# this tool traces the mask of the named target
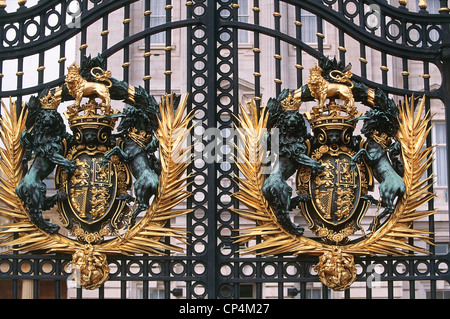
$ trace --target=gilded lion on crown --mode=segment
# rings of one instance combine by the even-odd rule
[[[308,84],[312,97],[318,100],[318,104],[317,108],[321,113],[323,112],[324,104],[327,98],[332,98],[337,96],[344,101],[344,106],[349,110],[354,108],[355,101],[352,93],[353,83],[349,79],[352,75],[350,71],[343,73],[337,70],[332,71],[330,74],[331,77],[341,83],[333,83],[326,81],[322,75],[322,69],[316,65],[310,69],[310,75],[308,80]],[[295,92],[294,97],[298,98],[299,92]],[[347,81],[351,86],[342,83]],[[335,72],[340,74],[333,76]]]
[[[109,83],[108,86],[102,83],[94,82],[89,82],[84,79],[79,73],[80,67],[74,63],[68,67],[68,74],[66,75],[65,82],[70,95],[75,98],[75,102],[70,111],[76,111],[79,107],[83,96],[96,96],[102,100],[101,106],[105,113],[108,114],[110,110],[110,106],[111,100],[109,91],[109,87],[111,87],[111,81],[107,78],[110,76],[110,72],[105,72],[98,67],[91,70],[92,75],[99,81],[105,81]],[[103,73],[102,75],[94,74],[94,70],[99,70]]]

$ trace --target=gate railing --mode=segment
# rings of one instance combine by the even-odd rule
[[[0,99],[13,97],[19,104],[46,87],[57,87],[63,83],[67,65],[84,55],[102,53],[115,76],[157,95],[167,92],[190,93],[190,110],[196,111],[195,122],[201,129],[218,128],[223,132],[234,127],[234,116],[243,97],[253,96],[260,104],[287,88],[298,88],[304,84],[309,63],[331,53],[345,63],[353,63],[355,78],[368,86],[380,88],[394,96],[402,97],[406,95],[427,96],[427,109],[444,106],[445,119],[450,118],[450,47],[449,12],[447,0],[430,1],[438,12],[428,12],[422,0],[416,10],[407,10],[407,2],[338,0],[244,1],[231,0],[165,1],[56,0],[52,1],[0,1]],[[331,295],[328,288],[319,284],[319,279],[312,269],[317,260],[313,257],[276,256],[270,257],[241,256],[233,236],[243,222],[232,210],[240,205],[231,195],[238,189],[232,180],[238,172],[233,163],[197,159],[188,171],[198,178],[189,188],[193,195],[185,205],[194,211],[181,222],[188,230],[188,244],[184,255],[114,257],[109,260],[112,269],[109,282],[118,282],[119,297],[214,298],[264,297],[289,298],[310,298],[312,289],[319,287],[319,297],[327,298]],[[442,286],[448,290],[450,255],[437,255],[431,245],[431,256],[385,257],[359,258],[356,262],[359,268],[357,281],[362,282],[363,297],[372,298],[374,289],[370,283],[387,282],[380,290],[389,298],[398,297],[393,290],[399,285],[407,284],[407,297],[415,299],[417,290],[426,282],[431,298],[437,298]],[[64,270],[71,257],[64,255],[48,255],[37,253],[33,255],[14,254],[0,256],[0,280],[11,288],[9,297],[20,298],[25,283],[33,283],[31,297],[38,298],[42,294],[41,281],[54,280],[53,298],[65,298],[69,273]],[[425,222],[432,233],[437,231],[438,220],[431,216]],[[314,26],[313,43],[307,43],[305,30]],[[448,242],[448,212],[441,223]],[[75,297],[82,298],[91,295],[80,288],[75,288]],[[98,298],[109,298],[108,289],[103,287],[98,290]],[[199,142],[203,147],[212,141],[193,136],[191,142]],[[158,12],[160,20],[154,19],[158,1],[164,9]],[[343,293],[346,298],[355,297],[352,288]],[[154,35],[162,35],[162,42],[155,43]],[[130,287],[138,287],[139,293],[131,293]],[[431,200],[429,209],[434,209],[435,202]],[[141,61],[134,58],[139,53]]]

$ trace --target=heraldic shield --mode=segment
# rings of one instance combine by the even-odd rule
[[[180,246],[160,241],[164,237],[173,237],[185,244],[185,233],[182,229],[163,227],[172,218],[189,213],[189,209],[173,209],[191,195],[185,189],[187,177],[185,173],[190,161],[188,157],[189,149],[183,145],[189,133],[192,116],[185,116],[188,95],[181,101],[179,95],[169,94],[163,96],[160,103],[142,87],[134,87],[123,81],[111,77],[111,72],[106,70],[106,60],[99,55],[93,58],[82,56],[80,67],[74,63],[69,66],[63,85],[57,88],[44,90],[29,100],[18,113],[14,104],[10,105],[11,110],[3,115],[3,120],[0,124],[0,138],[5,148],[0,162],[1,170],[11,182],[0,188],[1,215],[12,219],[12,224],[5,228],[0,228],[1,245],[27,252],[39,250],[72,254],[72,261],[66,270],[73,273],[77,283],[88,289],[95,289],[102,285],[109,277],[107,254],[162,254],[169,250],[184,251]],[[55,177],[55,194],[47,196],[47,181],[53,173]],[[43,213],[57,214],[61,222],[46,219]],[[63,114],[66,119],[71,130],[66,130]],[[121,104],[121,111],[111,101]],[[61,103],[69,101],[73,102],[68,106]],[[56,212],[47,212],[56,206]]]
[[[116,125],[117,118],[113,116],[120,112],[112,109],[109,103],[108,95],[101,96],[101,103],[92,98],[84,104],[77,102],[67,109],[64,113],[74,134],[73,142],[69,145],[65,140],[63,153],[65,158],[75,164],[75,169],[70,173],[64,167],[58,166],[55,177],[55,185],[59,192],[66,194],[67,198],[57,202],[65,227],[72,230],[80,242],[90,244],[103,242],[104,236],[119,230],[125,222],[124,218],[130,210],[126,204],[126,200],[130,197],[126,194],[131,188],[131,174],[129,165],[116,155],[111,158],[104,157],[115,145],[110,142],[114,140],[111,134]],[[70,85],[71,77],[76,77],[80,70],[76,65],[72,65],[66,78],[66,82]],[[120,139],[115,143],[124,144]]]
[[[98,122],[98,118],[91,113],[88,128],[78,119],[77,136],[79,143],[65,151],[65,156],[68,160],[75,161],[76,168],[70,176],[61,166],[57,170],[55,184],[59,191],[67,194],[67,199],[57,203],[62,215],[65,228],[74,229],[80,240],[84,242],[98,242],[103,238],[102,234],[107,234],[109,228],[118,229],[128,209],[126,202],[126,195],[131,186],[131,178],[129,166],[116,156],[110,161],[103,156],[112,149],[104,144],[109,138],[110,130],[108,125],[114,122],[110,120],[105,123]],[[93,101],[89,102],[95,105]]]
[[[314,136],[309,143],[309,152],[305,154],[321,165],[321,170],[313,175],[309,166],[301,165],[297,174],[297,191],[301,194],[307,194],[311,195],[311,200],[300,203],[301,211],[309,224],[309,228],[326,242],[335,243],[341,243],[360,228],[360,223],[370,205],[368,194],[373,188],[373,175],[371,167],[363,160],[357,161],[352,160],[357,153],[357,147],[364,147],[364,143],[353,137],[353,132],[355,128],[355,117],[360,116],[353,105],[337,105],[332,99],[329,104],[322,107],[318,106],[312,108],[312,112],[307,112],[306,117],[310,123]]]
[[[308,167],[301,166],[297,175],[297,186],[300,194],[310,194],[312,200],[301,203],[303,213],[309,223],[309,227],[319,236],[330,242],[340,242],[360,228],[360,223],[369,205],[367,201],[360,199],[368,193],[369,179],[371,181],[370,168],[360,162],[354,169],[350,158],[356,153],[344,145],[331,144],[333,145],[323,145],[312,151],[312,158],[318,161],[324,168],[320,173],[313,175]]]

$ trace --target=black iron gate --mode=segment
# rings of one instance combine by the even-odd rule
[[[379,87],[393,96],[427,95],[427,109],[432,108],[432,101],[445,110],[445,119],[450,118],[450,18],[447,0],[422,1],[346,0],[276,0],[270,1],[248,0],[197,1],[157,0],[128,1],[96,0],[41,0],[37,1],[0,1],[0,98],[14,97],[19,103],[46,87],[55,87],[63,84],[66,67],[71,63],[68,56],[78,59],[83,55],[100,53],[110,61],[121,62],[122,75],[114,75],[136,86],[141,85],[152,94],[172,91],[190,94],[190,108],[196,111],[195,119],[201,131],[216,127],[222,132],[232,128],[240,100],[246,97],[255,97],[259,104],[287,88],[297,88],[304,84],[308,62],[329,54],[346,63],[352,62],[358,80],[372,87]],[[237,190],[232,177],[238,173],[233,163],[197,158],[189,169],[196,177],[189,190],[194,194],[185,205],[194,210],[182,222],[188,230],[188,242],[183,255],[110,257],[112,294],[104,286],[93,294],[78,287],[73,297],[116,298],[307,298],[352,297],[373,298],[374,291],[386,298],[449,297],[450,257],[447,249],[442,255],[432,246],[428,247],[433,254],[424,256],[361,258],[357,260],[359,286],[335,296],[319,280],[313,269],[318,260],[313,257],[274,256],[270,257],[241,256],[233,237],[242,222],[232,210],[240,205],[231,195]],[[33,255],[16,253],[1,256],[0,265],[3,298],[21,298],[28,288],[32,297],[64,298],[68,296],[68,273],[64,270],[71,257],[66,255],[42,255],[37,252]],[[448,208],[444,207],[438,220],[431,216],[424,222],[431,232],[444,232],[442,242],[448,243]],[[132,69],[138,50],[140,60],[139,69]],[[369,282],[378,281],[382,285],[375,289]],[[135,73],[142,75],[139,83],[134,83]],[[426,294],[415,295],[418,290],[426,290]],[[207,145],[209,140],[200,140],[200,144]],[[177,56],[183,62],[175,65]],[[412,77],[419,67],[419,76]],[[434,200],[429,205],[434,209]]]

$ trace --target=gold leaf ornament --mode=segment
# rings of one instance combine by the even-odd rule
[[[382,255],[407,255],[412,253],[430,253],[425,249],[409,243],[408,238],[415,238],[431,244],[430,231],[423,229],[413,229],[412,225],[414,221],[435,214],[436,210],[422,209],[425,204],[435,196],[430,190],[432,176],[422,179],[432,161],[432,147],[425,148],[426,139],[431,129],[429,113],[425,114],[425,95],[414,109],[413,97],[400,103],[399,108],[400,114],[399,118],[400,126],[397,137],[402,149],[402,159],[405,171],[403,179],[407,188],[403,198],[399,199],[395,209],[389,219],[373,232],[363,236],[362,240],[338,246],[331,246],[307,237],[289,234],[279,223],[273,211],[264,197],[262,191],[264,176],[261,172],[262,162],[260,153],[262,136],[266,131],[268,112],[263,105],[258,116],[256,102],[252,101],[245,106],[241,106],[241,113],[238,117],[238,125],[241,132],[239,136],[242,147],[236,149],[239,157],[247,159],[238,161],[240,175],[236,177],[240,190],[233,195],[246,207],[233,210],[242,217],[255,223],[254,227],[241,228],[235,239],[236,243],[249,245],[241,250],[243,254],[268,255],[282,254],[322,256],[316,268],[323,283],[336,282],[337,278],[342,279],[341,285],[330,284],[334,290],[347,289],[353,281],[353,256]],[[333,258],[345,264],[344,276],[325,267]],[[252,160],[248,158],[249,150],[255,151]],[[253,244],[259,235],[262,239]],[[328,271],[329,278],[324,277]]]
[[[165,95],[160,103],[161,117],[156,134],[160,143],[159,153],[162,168],[158,194],[147,209],[142,219],[134,226],[112,240],[87,247],[81,243],[59,234],[49,234],[36,227],[30,219],[23,203],[14,192],[23,175],[22,162],[24,151],[20,143],[20,137],[25,128],[27,115],[26,106],[22,107],[20,112],[16,112],[17,108],[14,102],[10,101],[9,109],[2,101],[3,112],[0,127],[0,137],[2,144],[0,148],[0,216],[4,217],[10,221],[0,227],[0,247],[6,248],[2,253],[9,253],[13,251],[30,252],[37,250],[43,250],[49,253],[67,253],[78,257],[72,261],[74,265],[79,261],[90,254],[102,261],[105,254],[163,254],[167,251],[183,252],[183,248],[175,243],[164,243],[160,238],[167,237],[176,239],[179,243],[186,244],[186,229],[164,226],[170,219],[187,214],[192,210],[188,209],[176,209],[177,205],[185,201],[191,194],[185,190],[187,179],[186,170],[190,162],[190,148],[185,146],[185,140],[191,129],[190,123],[192,116],[185,114],[188,98],[187,94],[175,111],[173,95]],[[98,283],[83,283],[86,288],[93,289],[104,282],[104,276],[100,276],[100,271],[107,276],[107,263],[92,276],[98,279]]]

